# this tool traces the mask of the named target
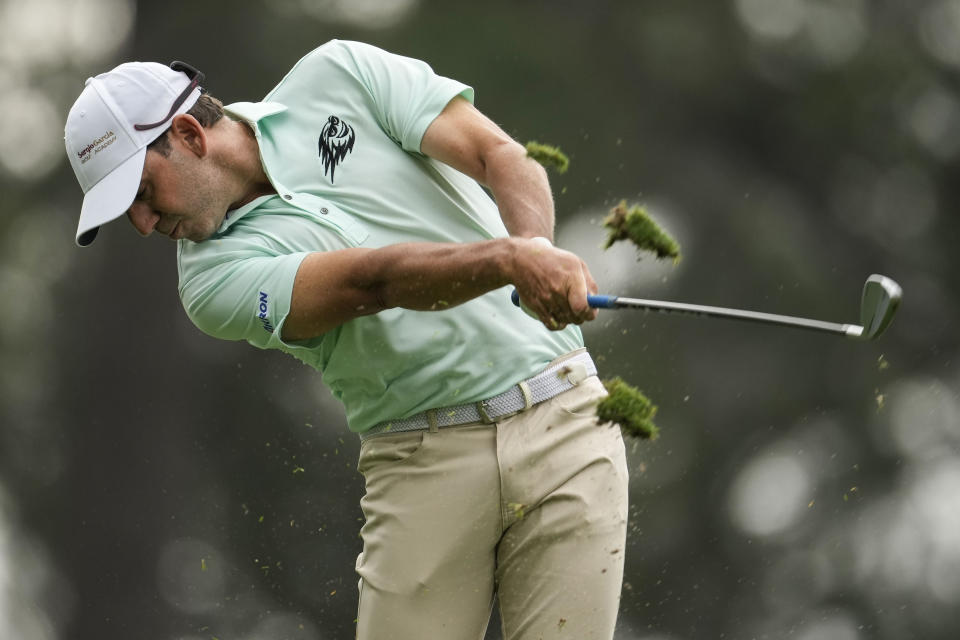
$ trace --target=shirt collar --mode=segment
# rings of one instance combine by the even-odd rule
[[[260,134],[257,122],[265,118],[287,110],[287,106],[278,102],[237,102],[224,106],[224,110],[230,117],[244,121],[250,125],[259,141]],[[228,211],[217,233],[223,233],[235,222],[273,196],[267,195],[259,197],[248,203],[236,209]]]
[[[260,196],[248,203],[236,209],[228,211],[217,232],[218,234],[224,232],[237,221],[251,211],[252,211],[271,198],[275,197],[275,194],[267,194],[269,195]]]
[[[224,111],[231,116],[244,121],[255,126],[258,121],[269,116],[277,114],[287,110],[287,106],[278,102],[238,102],[224,106]]]

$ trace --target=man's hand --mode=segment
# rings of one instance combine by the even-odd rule
[[[596,318],[598,310],[588,307],[587,295],[597,293],[598,288],[586,264],[575,254],[555,248],[547,239],[539,237],[530,239],[515,239],[514,257],[511,278],[525,307],[539,318],[546,327],[552,330],[561,330],[569,324],[579,324]]]
[[[554,205],[546,172],[540,164],[527,156],[526,150],[466,100],[459,97],[453,99],[427,129],[420,144],[423,153],[449,165],[473,178],[491,190],[504,223],[514,242],[511,246],[512,261],[506,278],[516,286],[524,306],[551,330],[559,330],[571,323],[579,324],[595,318],[598,313],[587,305],[586,295],[597,291],[596,285],[585,264],[577,256],[553,247]]]

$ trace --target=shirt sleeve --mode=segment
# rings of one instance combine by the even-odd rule
[[[390,53],[373,46],[357,42],[337,41],[343,55],[347,56],[358,79],[371,96],[375,115],[381,127],[408,152],[420,153],[420,146],[423,135],[430,124],[453,98],[459,95],[473,103],[474,93],[472,88],[458,81],[435,74],[429,64],[416,59]]]
[[[195,244],[195,251],[181,249],[179,261],[180,280],[179,291],[181,301],[188,316],[199,329],[213,337],[229,340],[244,340],[260,348],[284,348],[288,346],[280,338],[283,323],[289,313],[295,276],[307,252],[284,255],[257,255],[250,252],[211,252]]]

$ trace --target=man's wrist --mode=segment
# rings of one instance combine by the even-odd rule
[[[536,241],[548,247],[553,248],[553,242],[549,238],[542,236],[535,236],[530,238],[531,241]]]
[[[516,285],[518,281],[522,279],[525,274],[519,270],[529,268],[529,258],[533,255],[554,249],[552,242],[547,238],[542,236],[526,237],[511,236],[503,239],[507,248],[507,260],[502,264],[504,269],[503,273],[506,277],[508,283]]]

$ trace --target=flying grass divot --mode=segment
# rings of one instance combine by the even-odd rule
[[[551,167],[561,174],[565,173],[569,167],[569,158],[557,147],[539,143],[535,141],[529,141],[525,146],[527,152],[527,156],[535,160],[545,167]]]
[[[619,424],[623,433],[637,438],[653,440],[659,436],[659,430],[652,421],[658,408],[641,392],[618,377],[603,381],[609,395],[597,405],[597,417],[600,424],[609,422]]]
[[[608,249],[616,242],[622,240],[628,240],[634,244],[638,250],[655,253],[658,259],[671,258],[676,262],[680,260],[680,253],[679,244],[652,219],[643,207],[636,205],[629,209],[624,199],[617,206],[613,208],[603,222],[603,226],[610,232],[603,249]]]

